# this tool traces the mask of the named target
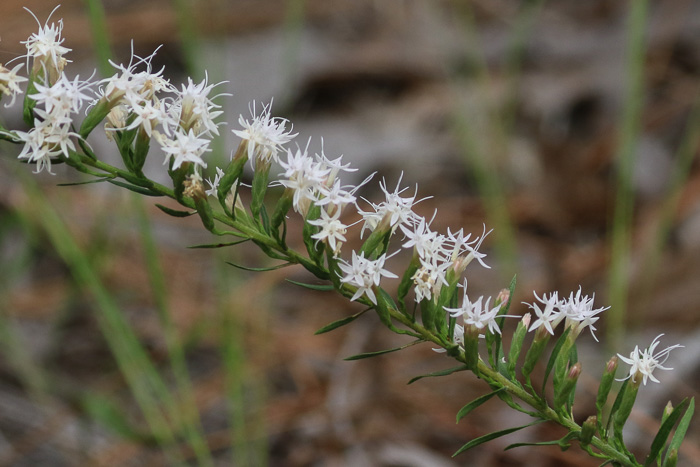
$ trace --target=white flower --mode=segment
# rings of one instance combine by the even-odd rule
[[[148,100],[140,104],[135,105],[129,108],[130,112],[134,115],[132,122],[124,129],[128,130],[140,127],[147,134],[149,138],[152,137],[154,129],[158,124],[163,124],[167,119],[167,114],[162,108],[159,103],[155,105],[152,101]]]
[[[213,121],[224,112],[220,110],[220,105],[214,103],[213,99],[222,96],[229,96],[232,94],[224,93],[209,97],[209,93],[217,86],[228,82],[225,81],[214,84],[208,84],[208,76],[206,73],[204,80],[196,85],[189,76],[187,85],[182,84],[182,90],[177,93],[178,98],[173,106],[175,112],[179,117],[179,125],[185,132],[190,129],[194,129],[196,134],[204,133],[219,135],[218,124]]]
[[[409,239],[401,246],[404,248],[409,248],[413,247],[420,258],[425,258],[431,256],[441,255],[442,249],[442,241],[444,237],[440,236],[435,232],[430,229],[430,223],[423,217],[416,217],[411,224],[399,226],[403,232],[406,239]]]
[[[414,274],[411,278],[414,283],[415,302],[420,302],[424,299],[430,300],[433,296],[437,295],[442,285],[448,284],[445,278],[446,264],[441,265],[436,262],[426,261],[421,261],[421,266]]]
[[[272,159],[277,161],[277,154],[282,148],[282,146],[292,140],[297,134],[291,134],[292,129],[287,130],[286,127],[288,120],[283,118],[270,116],[271,104],[265,105],[259,115],[256,115],[255,102],[253,102],[250,110],[252,117],[252,121],[248,121],[241,115],[239,118],[239,124],[245,129],[241,130],[232,130],[234,134],[247,141],[247,146],[248,156],[253,166],[258,159],[266,162]]]
[[[0,93],[8,96],[12,96],[10,103],[4,105],[5,107],[9,107],[13,105],[17,95],[22,92],[18,85],[29,80],[27,78],[17,75],[18,70],[23,66],[21,63],[10,70],[1,65],[0,66]]]
[[[29,95],[29,97],[37,102],[37,106],[42,105],[47,113],[59,115],[68,115],[71,113],[78,113],[81,109],[84,102],[94,97],[83,92],[89,90],[93,84],[89,80],[81,81],[78,76],[72,81],[67,78],[65,74],[61,74],[59,79],[52,85],[43,85],[37,82],[35,83],[36,93]]]
[[[107,101],[113,106],[123,102],[139,103],[145,100],[151,100],[157,93],[165,91],[174,91],[175,89],[170,83],[161,76],[164,68],[154,73],[152,69],[151,62],[158,49],[148,56],[143,58],[133,54],[133,41],[132,44],[132,54],[128,65],[117,64],[110,59],[109,63],[118,70],[118,73],[101,81],[105,85],[100,90],[101,99]],[[136,72],[137,65],[145,64],[145,71]]]
[[[363,216],[364,224],[361,233],[361,237],[366,228],[373,232],[380,223],[384,223],[394,231],[399,225],[409,224],[415,220],[416,216],[411,209],[415,204],[422,200],[416,201],[417,186],[415,195],[404,198],[400,196],[408,187],[400,189],[400,185],[403,174],[401,174],[395,190],[390,193],[387,188],[385,179],[380,183],[380,187],[385,195],[385,200],[379,204],[369,203],[375,212],[366,212],[359,210],[359,213]]]
[[[29,9],[25,8],[34,18],[39,26],[39,31],[31,35],[27,40],[21,42],[27,47],[27,67],[30,58],[34,59],[33,72],[46,71],[50,75],[46,77],[49,82],[53,82],[62,71],[68,61],[62,56],[72,50],[61,45],[64,40],[61,36],[63,25],[62,19],[55,23],[47,24],[51,17],[58,7],[58,5],[51,13],[47,19],[45,24],[42,26],[38,19]]]
[[[345,275],[341,278],[341,282],[346,283],[357,288],[350,301],[356,300],[365,294],[369,300],[376,305],[377,303],[376,297],[372,287],[379,285],[382,276],[390,278],[395,278],[399,277],[384,268],[384,263],[387,258],[385,254],[373,261],[365,258],[362,252],[359,256],[354,250],[352,253],[352,264],[341,259],[339,263],[339,267]]]
[[[202,155],[206,152],[212,151],[208,147],[210,142],[206,139],[198,138],[194,133],[192,129],[186,134],[178,132],[174,134],[174,139],[165,138],[161,139],[162,150],[166,153],[165,164],[172,158],[174,159],[172,170],[178,169],[184,162],[192,162],[206,169],[207,165],[202,159]]]
[[[315,204],[319,206],[324,206],[328,205],[333,206],[339,211],[346,205],[355,203],[356,199],[353,193],[356,191],[357,187],[351,187],[350,191],[345,189],[349,187],[343,187],[339,179],[336,179],[332,187],[328,188],[325,183],[320,183],[317,187],[319,198],[315,200]]]
[[[337,256],[343,243],[347,241],[344,235],[345,235],[348,227],[339,220],[340,211],[336,210],[332,216],[327,213],[325,209],[321,209],[320,219],[307,221],[312,225],[318,226],[322,229],[317,233],[310,237],[319,241],[326,241],[336,256]]]
[[[465,270],[474,258],[485,268],[491,268],[483,262],[483,258],[487,255],[478,251],[484,239],[489,235],[491,231],[486,232],[484,224],[484,228],[482,236],[470,241],[471,233],[465,237],[462,229],[453,234],[448,227],[448,236],[446,242],[452,244],[452,249],[447,253],[455,264],[455,269],[460,272]]]
[[[655,353],[655,350],[659,343],[659,338],[664,334],[660,334],[654,339],[649,347],[642,352],[637,345],[628,358],[618,354],[620,359],[631,366],[628,376],[617,381],[623,381],[633,377],[633,381],[638,383],[637,377],[641,376],[643,380],[643,384],[646,385],[648,379],[657,383],[660,381],[653,376],[653,371],[657,368],[664,370],[672,370],[672,368],[662,366],[673,349],[684,347],[678,344],[666,348]]]
[[[220,167],[216,167],[216,174],[212,182],[210,178],[205,181],[210,185],[210,189],[206,190],[205,192],[207,196],[217,196],[217,192],[219,184],[221,179],[225,173]]]
[[[287,149],[287,161],[278,161],[285,171],[282,175],[287,180],[280,180],[280,184],[293,191],[293,205],[296,212],[304,212],[306,207],[303,203],[303,200],[317,201],[318,195],[318,187],[323,184],[331,169],[325,168],[309,156],[306,149],[302,151],[299,147],[295,152]]]
[[[530,326],[529,331],[537,330],[542,325],[550,334],[554,335],[554,329],[563,318],[559,305],[558,292],[553,292],[549,297],[545,294],[541,297],[537,296],[537,294],[533,292],[536,298],[545,306],[543,311],[536,303],[529,304],[525,303],[534,311],[537,318]]]
[[[506,317],[514,317],[516,316],[505,315],[497,316],[501,308],[501,303],[492,307],[490,306],[491,296],[483,303],[484,296],[480,297],[473,302],[468,298],[467,291],[467,282],[465,278],[463,289],[464,287],[464,292],[462,306],[459,308],[444,308],[452,317],[457,317],[462,316],[466,327],[475,328],[478,332],[488,327],[490,334],[502,334],[495,318]]]
[[[588,326],[595,341],[599,341],[593,332],[597,329],[592,325],[600,318],[596,315],[610,308],[609,306],[596,309],[592,308],[595,295],[589,299],[588,295],[581,297],[581,289],[580,287],[575,296],[572,291],[568,300],[562,300],[559,306],[562,313],[566,320],[566,326],[572,326],[572,333],[578,334]]]

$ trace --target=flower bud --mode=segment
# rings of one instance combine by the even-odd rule
[[[597,417],[594,415],[590,415],[583,424],[579,440],[583,447],[587,446],[591,441],[596,432],[597,424]]]
[[[495,300],[495,304],[499,304],[503,306],[507,304],[510,298],[510,292],[509,290],[504,288],[500,291]]]
[[[576,384],[581,372],[581,363],[577,361],[569,370],[564,380],[560,383],[555,385],[555,398],[554,396],[555,409],[563,411],[568,408],[570,408],[570,397],[575,389]]]
[[[184,188],[183,195],[194,199],[195,200],[201,200],[206,199],[206,195],[202,183],[202,179],[198,172],[194,172],[194,173],[188,176],[184,183]]]

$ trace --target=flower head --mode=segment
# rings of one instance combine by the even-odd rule
[[[535,292],[534,294],[538,301],[544,305],[544,310],[537,303],[527,304],[534,312],[537,318],[531,325],[528,331],[532,331],[542,327],[550,334],[554,335],[554,327],[556,327],[563,318],[559,305],[558,293],[553,291],[548,298],[546,294],[543,294],[540,298]]]
[[[471,329],[474,334],[479,333],[481,336],[481,331],[487,328],[491,334],[501,334],[501,331],[496,320],[497,318],[506,317],[516,317],[507,315],[498,315],[502,305],[501,302],[492,307],[490,306],[491,296],[484,302],[484,296],[480,297],[475,301],[471,301],[467,294],[467,282],[465,278],[463,289],[464,289],[464,294],[461,308],[449,308],[445,307],[445,310],[453,317],[463,316],[464,324],[466,329]]]
[[[596,341],[598,340],[594,333],[596,329],[593,325],[599,318],[598,314],[610,308],[610,306],[593,309],[593,302],[595,297],[581,296],[581,289],[580,287],[575,296],[572,291],[568,300],[561,300],[559,307],[561,312],[566,319],[566,326],[572,328],[572,333],[578,334],[588,326],[592,335]]]
[[[397,278],[398,276],[384,268],[384,264],[387,258],[386,253],[375,260],[370,260],[364,257],[364,251],[358,255],[354,250],[352,253],[352,262],[349,263],[344,260],[340,260],[339,265],[341,271],[345,274],[341,281],[357,288],[351,299],[353,302],[365,294],[372,303],[377,304],[376,296],[373,290],[373,286],[378,286],[382,276],[390,278]]]
[[[664,334],[660,334],[654,339],[649,347],[642,352],[637,345],[628,358],[618,354],[619,359],[631,366],[628,376],[619,380],[622,381],[631,378],[638,385],[640,376],[644,385],[650,380],[657,383],[660,381],[653,376],[653,371],[657,368],[664,370],[672,370],[672,368],[664,367],[663,364],[667,359],[672,350],[683,347],[682,345],[677,344],[666,348],[657,352],[655,350],[659,343],[659,339]]]
[[[203,161],[202,156],[205,152],[209,152],[209,140],[198,138],[192,129],[186,134],[176,132],[173,139],[165,138],[161,139],[162,150],[167,154],[164,163],[167,163],[172,157],[173,161],[173,170],[178,169],[184,162],[192,162],[204,168],[208,165]]]
[[[34,18],[39,26],[39,31],[31,35],[27,40],[21,42],[27,47],[27,67],[31,57],[33,60],[33,66],[32,73],[47,72],[46,78],[47,82],[52,83],[58,78],[68,61],[62,56],[72,50],[61,45],[65,41],[61,36],[63,27],[63,23],[61,19],[56,23],[48,23],[51,17],[58,7],[58,5],[51,13],[42,27],[38,19],[29,9],[25,8]]]
[[[308,221],[312,225],[320,227],[320,231],[318,233],[311,235],[311,238],[316,239],[316,241],[323,241],[327,242],[334,254],[337,256],[343,243],[347,241],[344,235],[345,235],[348,227],[339,220],[340,212],[337,209],[333,215],[329,215],[325,209],[321,209],[320,218]]]
[[[18,84],[28,81],[28,79],[17,74],[18,70],[24,65],[20,63],[11,70],[4,67],[5,66],[0,65],[0,93],[8,96],[12,96],[12,100],[7,104],[5,104],[5,107],[9,107],[13,105],[17,95],[22,92]]]
[[[178,116],[179,124],[184,132],[194,128],[196,135],[205,132],[212,134],[218,135],[218,124],[213,121],[224,112],[220,110],[220,105],[214,103],[213,99],[222,96],[231,96],[227,93],[219,94],[215,96],[208,96],[215,87],[226,83],[225,81],[220,83],[212,84],[208,84],[208,75],[205,74],[204,80],[197,85],[189,77],[187,85],[182,84],[182,90],[177,93],[177,99],[172,108]]]
[[[358,211],[363,216],[364,222],[361,235],[367,229],[373,231],[381,225],[393,232],[401,225],[411,224],[418,218],[412,209],[415,204],[422,200],[416,201],[416,192],[413,196],[401,197],[401,194],[406,191],[408,187],[401,189],[400,185],[403,174],[400,175],[396,188],[392,193],[387,189],[385,180],[380,181],[380,187],[385,195],[385,201],[378,204],[369,203],[375,212]]]
[[[247,145],[248,157],[253,165],[258,159],[267,163],[270,159],[277,160],[277,155],[284,145],[293,139],[298,133],[291,133],[292,129],[287,130],[286,127],[288,120],[280,117],[271,117],[271,103],[264,106],[260,114],[256,115],[255,102],[253,102],[250,111],[252,118],[251,122],[247,120],[241,115],[239,118],[239,123],[243,128],[243,130],[232,130],[234,134],[247,141]]]

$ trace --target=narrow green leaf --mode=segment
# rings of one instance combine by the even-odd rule
[[[459,365],[461,366],[454,367],[447,369],[434,372],[427,374],[421,375],[414,377],[408,381],[407,386],[415,382],[424,378],[433,377],[437,377],[446,376],[458,372],[467,370],[467,365]]]
[[[694,413],[694,398],[691,398],[688,407],[675,432],[668,449],[664,461],[664,465],[672,462],[670,457],[673,457],[673,453],[677,453],[690,425],[690,422]]]
[[[108,176],[106,177],[102,177],[97,179],[93,179],[81,182],[63,183],[57,184],[57,186],[65,187],[70,186],[75,186],[84,185],[103,182],[108,181],[114,178],[114,176]]]
[[[425,341],[421,339],[417,340],[407,344],[400,347],[390,349],[378,351],[359,354],[345,358],[344,360],[349,361],[359,360],[362,359],[369,358],[386,354],[402,350]]]
[[[396,308],[392,298],[380,287],[376,287],[377,295],[377,305],[375,309],[382,323],[391,328],[392,324],[391,317],[388,308],[391,307]]]
[[[231,242],[225,242],[209,244],[201,244],[189,246],[186,248],[193,249],[213,249],[226,247],[233,246],[247,242],[250,239],[244,239]]]
[[[160,193],[150,190],[147,188],[141,187],[127,183],[116,180],[107,180],[108,182],[121,187],[143,195],[157,197],[163,196]]]
[[[548,362],[542,384],[543,389],[545,387],[550,374],[556,362],[560,352],[562,348],[565,344],[571,328],[567,328],[562,334],[557,341],[553,349]]]
[[[185,211],[173,209],[160,204],[155,204],[160,210],[169,215],[174,217],[178,217],[182,218],[192,216],[190,215],[196,214],[196,211]]]
[[[209,203],[206,198],[201,198],[195,197],[194,201],[197,208],[197,212],[204,226],[208,231],[213,232],[216,230],[215,222],[212,209]]]
[[[660,455],[673,428],[677,421],[681,418],[681,414],[685,411],[691,401],[686,398],[667,416],[661,425],[651,445],[650,452],[647,457],[644,464],[645,467],[650,466],[658,460],[660,460]]]
[[[29,97],[37,93],[36,84],[35,80],[39,77],[38,74],[31,73],[28,80],[27,87],[25,93],[25,97],[23,103],[23,117],[25,124],[31,128],[35,127],[34,126],[34,115],[33,110],[37,103],[35,99]]]
[[[309,284],[288,279],[286,281],[299,286],[313,290],[320,291],[332,291],[336,288],[331,284]]]
[[[543,422],[547,420],[537,420],[529,424],[495,432],[479,437],[467,443],[451,456],[455,457],[465,451],[484,443],[512,433]]]
[[[275,270],[294,265],[294,263],[284,263],[280,265],[264,268],[248,267],[231,262],[226,263],[230,265],[239,269],[255,272],[263,272]]]
[[[520,320],[511,340],[507,364],[507,372],[511,379],[515,379],[515,369],[527,332],[527,327],[523,324],[522,320]]]
[[[609,414],[608,415],[608,421],[606,425],[606,432],[609,432],[612,421],[620,406],[621,405],[623,396],[626,391],[629,384],[629,379],[625,379],[623,383],[618,392],[612,406]]]
[[[372,308],[367,308],[353,315],[341,319],[333,322],[321,328],[313,334],[318,335],[329,332],[350,323],[362,315],[366,312]]]
[[[571,441],[578,438],[580,432],[570,432],[560,439],[551,441],[540,442],[532,443],[515,443],[508,446],[503,450],[514,449],[512,448],[527,446],[539,446],[554,445],[558,445],[562,451],[568,450],[571,446]]]
[[[505,391],[504,386],[494,391],[478,398],[469,403],[463,407],[459,410],[456,416],[456,422],[458,423],[465,416],[475,409],[495,396],[501,392]],[[462,366],[461,368],[466,368],[466,366]]]
[[[105,426],[122,437],[134,441],[145,441],[147,437],[145,433],[140,432],[127,418],[124,410],[118,407],[109,399],[96,393],[86,393],[81,402],[83,408],[89,417]]]

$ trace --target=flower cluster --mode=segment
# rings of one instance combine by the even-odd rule
[[[63,46],[62,23],[48,22],[26,41],[29,78],[19,76],[22,65],[10,69],[0,65],[0,96],[10,96],[12,106],[28,82],[24,104],[27,131],[1,131],[3,137],[24,145],[17,158],[36,164],[36,172],[51,171],[51,161],[59,160],[78,170],[118,184],[139,193],[173,198],[190,211],[179,211],[159,206],[168,214],[182,217],[197,212],[206,228],[215,235],[233,235],[255,243],[271,258],[301,265],[352,301],[358,301],[375,310],[390,330],[432,342],[481,377],[507,401],[512,395],[531,405],[542,419],[573,422],[571,407],[574,390],[582,365],[576,361],[575,340],[586,327],[595,339],[595,324],[609,307],[594,308],[594,296],[583,295],[581,289],[560,300],[558,293],[535,295],[536,301],[527,304],[534,315],[526,314],[518,324],[506,357],[502,342],[502,318],[507,318],[515,281],[495,298],[468,296],[465,270],[474,261],[488,269],[481,247],[490,230],[474,236],[463,229],[441,233],[431,229],[433,218],[425,218],[413,210],[420,201],[417,188],[402,187],[402,175],[392,190],[384,179],[379,183],[384,199],[377,203],[361,198],[365,208],[359,206],[357,193],[373,176],[356,185],[342,184],[340,173],[356,171],[340,157],[333,159],[322,150],[311,155],[308,147],[286,147],[297,135],[287,119],[271,115],[271,102],[257,109],[254,101],[250,107],[251,118],[239,117],[240,128],[231,131],[242,140],[225,167],[210,167],[206,157],[213,137],[219,135],[223,110],[215,101],[228,93],[213,94],[216,87],[225,83],[210,84],[207,74],[199,84],[189,78],[179,89],[163,77],[163,68],[155,72],[152,65],[155,53],[143,58],[133,54],[127,65],[110,62],[117,72],[104,80],[68,78],[64,71],[68,49]],[[663,365],[676,344],[657,352],[659,335],[644,352],[636,347],[629,357],[618,357],[631,366],[628,377],[638,387],[640,382],[659,382],[653,375],[654,369],[670,370]],[[550,360],[556,410],[547,411],[546,398],[534,392],[529,376],[559,324],[563,322],[565,330]],[[105,121],[104,128],[122,156],[125,170],[99,161],[86,141],[92,131]],[[152,141],[158,142],[174,188],[154,183],[142,171]],[[302,216],[304,254],[287,247],[286,219],[291,211]],[[244,168],[249,161],[254,170],[248,208],[238,195]],[[392,271],[387,262],[404,249],[411,261],[401,276]],[[535,331],[518,379],[514,370],[527,333]],[[284,188],[272,212],[267,212],[266,193],[271,185]],[[382,279],[400,279],[396,303],[382,287]],[[360,248],[347,252],[348,230],[357,224]],[[616,363],[606,371],[607,384],[597,396],[604,402],[617,369]],[[482,358],[480,338],[485,338],[490,368]],[[627,415],[617,415],[612,429],[620,431]],[[278,180],[268,181],[273,163],[280,167]],[[607,438],[607,428],[592,421],[589,425]],[[79,127],[74,119],[89,102],[86,115]],[[212,175],[205,191],[203,173],[206,168]],[[576,438],[588,443],[594,438],[582,433]],[[355,318],[330,324],[334,329]],[[406,305],[406,297],[413,298],[412,309]]]
[[[610,308],[610,307],[593,308],[594,297],[582,296],[580,287],[575,295],[571,293],[568,299],[559,299],[556,291],[548,296],[544,293],[540,298],[535,292],[535,296],[542,306],[537,303],[527,304],[535,313],[536,319],[530,326],[530,331],[540,328],[552,335],[558,324],[565,319],[565,327],[570,328],[572,336],[578,336],[582,330],[588,327],[593,337],[597,340],[594,332],[596,329],[593,325],[599,318],[598,314]]]
[[[663,366],[669,356],[671,351],[677,348],[682,348],[683,346],[678,344],[667,347],[657,352],[656,348],[659,344],[659,339],[664,335],[660,333],[652,342],[648,348],[642,351],[637,345],[628,358],[618,354],[618,356],[621,360],[630,365],[630,368],[628,376],[618,381],[623,381],[630,378],[637,384],[642,380],[644,385],[650,380],[657,383],[660,381],[653,376],[653,371],[657,368],[661,370],[673,370]]]

